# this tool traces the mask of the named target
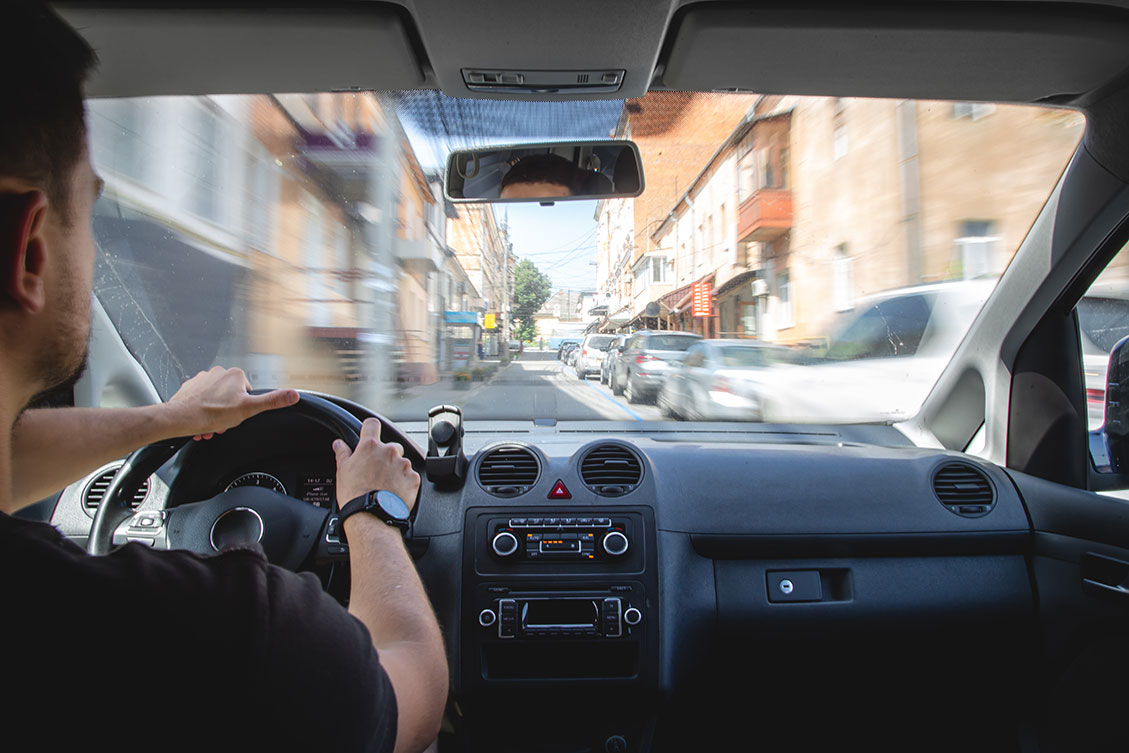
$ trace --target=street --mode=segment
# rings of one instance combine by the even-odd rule
[[[448,385],[421,386],[412,390],[412,394],[397,402],[391,413],[396,417],[421,419],[430,407],[445,403],[460,406],[466,420],[530,420],[536,418],[552,418],[560,420],[661,420],[662,416],[656,406],[649,404],[629,404],[624,396],[616,397],[594,374],[584,381],[577,380],[575,369],[557,360],[555,350],[540,351],[527,349],[519,358],[500,370],[488,383],[474,383],[465,391],[452,390]]]

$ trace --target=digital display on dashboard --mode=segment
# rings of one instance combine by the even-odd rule
[[[333,506],[335,491],[335,474],[307,474],[299,478],[299,496],[303,501],[320,508],[329,509]]]
[[[566,627],[577,628],[590,627],[596,624],[598,619],[598,609],[591,599],[546,599],[542,600],[530,600],[524,604],[522,624],[526,628]]]

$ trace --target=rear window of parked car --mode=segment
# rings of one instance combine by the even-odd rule
[[[845,327],[838,336],[832,338],[825,357],[831,360],[846,360],[908,356],[915,354],[919,347],[931,313],[932,302],[926,295],[906,295],[876,303],[867,308]]]
[[[642,347],[649,349],[673,351],[685,351],[699,339],[697,338],[685,336],[669,335],[656,335],[646,339],[642,343]]]

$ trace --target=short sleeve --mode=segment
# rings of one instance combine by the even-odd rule
[[[270,717],[283,727],[276,730],[293,750],[304,746],[309,749],[392,752],[396,739],[398,710],[393,687],[378,658],[367,628],[324,592],[313,574],[297,574],[269,565],[266,569],[266,608],[262,663],[262,685],[269,691],[264,699],[270,706]]]

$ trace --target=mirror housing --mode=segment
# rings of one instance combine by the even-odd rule
[[[1091,461],[1098,474],[1122,474],[1129,470],[1129,337],[1125,337],[1114,345],[1109,356],[1105,386],[1104,422],[1102,428],[1090,431],[1090,451]]]
[[[454,151],[447,157],[445,191],[451,201],[460,203],[477,202],[502,203],[535,201],[547,204],[562,201],[636,197],[643,192],[644,182],[639,149],[633,142],[624,140],[523,144]]]

